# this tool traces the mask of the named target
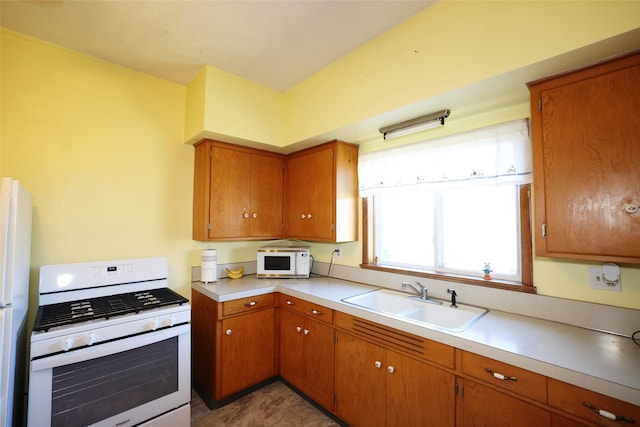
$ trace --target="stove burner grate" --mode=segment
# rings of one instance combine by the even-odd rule
[[[65,302],[40,306],[35,319],[34,331],[45,331],[51,328],[90,320],[103,319],[108,319],[115,316],[138,312],[165,306],[177,304],[181,305],[189,301],[167,287],[155,289],[86,299],[78,301]]]

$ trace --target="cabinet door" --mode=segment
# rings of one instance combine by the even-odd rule
[[[304,383],[303,390],[309,397],[327,409],[332,411],[334,407],[334,328],[318,321],[307,319],[303,330],[304,352]]]
[[[537,254],[545,256],[555,256],[568,258],[640,262],[640,211],[636,208],[640,203],[640,105],[640,54],[621,62],[615,62],[592,68],[532,87],[532,106],[540,106],[531,110],[534,135],[534,159],[536,222],[538,232],[545,226],[546,237],[536,237]]]
[[[462,417],[462,426],[466,427],[477,426],[487,426],[542,427],[551,425],[551,413],[541,408],[527,403],[470,380],[465,379],[462,397],[463,402]]]
[[[283,196],[284,186],[283,159],[254,154],[251,157],[250,213],[250,229],[249,233],[251,237],[282,237],[284,233],[283,228]]]
[[[287,211],[288,225],[287,236],[293,238],[328,240],[333,240],[333,220],[334,204],[333,195],[334,189],[333,156],[334,150],[332,146],[328,146],[322,149],[305,153],[288,159],[288,192]]]
[[[386,426],[455,426],[455,376],[448,372],[407,357],[395,352],[387,350],[385,367],[387,376],[386,381]]]
[[[221,365],[220,369],[221,381],[221,392],[218,398],[227,396],[263,381],[275,375],[275,308],[264,310],[222,320],[221,339]]]
[[[279,310],[280,324],[280,345],[279,349],[280,367],[280,376],[297,388],[303,390],[303,365],[304,361],[303,348],[303,341],[304,317],[298,315],[286,310]]]
[[[384,362],[385,350],[377,346],[337,331],[335,380],[336,396],[335,411],[338,417],[353,427],[365,426],[370,427],[385,425],[385,373]],[[412,400],[416,406],[422,404],[416,395]]]
[[[245,152],[217,146],[213,150],[211,161],[211,177],[209,221],[210,226],[209,238],[214,239],[236,238],[248,236],[250,227],[251,179],[251,155]]]

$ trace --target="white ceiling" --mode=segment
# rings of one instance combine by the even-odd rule
[[[342,56],[395,26],[432,4],[435,0],[158,0],[45,0],[41,1],[1,0],[0,24],[5,28],[181,84],[187,84],[204,65],[210,65],[280,91],[290,88]]]

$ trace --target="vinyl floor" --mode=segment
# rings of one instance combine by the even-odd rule
[[[192,390],[191,414],[191,427],[260,427],[264,426],[291,427],[339,427],[340,425],[300,396],[280,381],[276,381],[221,408],[214,410],[209,410],[197,393]]]

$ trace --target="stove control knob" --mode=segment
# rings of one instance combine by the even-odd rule
[[[159,326],[159,320],[154,318],[151,326],[153,331],[157,330]]]
[[[174,315],[171,315],[168,319],[168,326],[172,327],[175,326],[176,322],[176,319]]]
[[[85,345],[90,346],[94,344],[96,340],[96,335],[93,333],[87,333],[83,338]]]
[[[60,349],[65,352],[70,350],[73,346],[73,339],[69,337],[66,337],[60,341]]]

